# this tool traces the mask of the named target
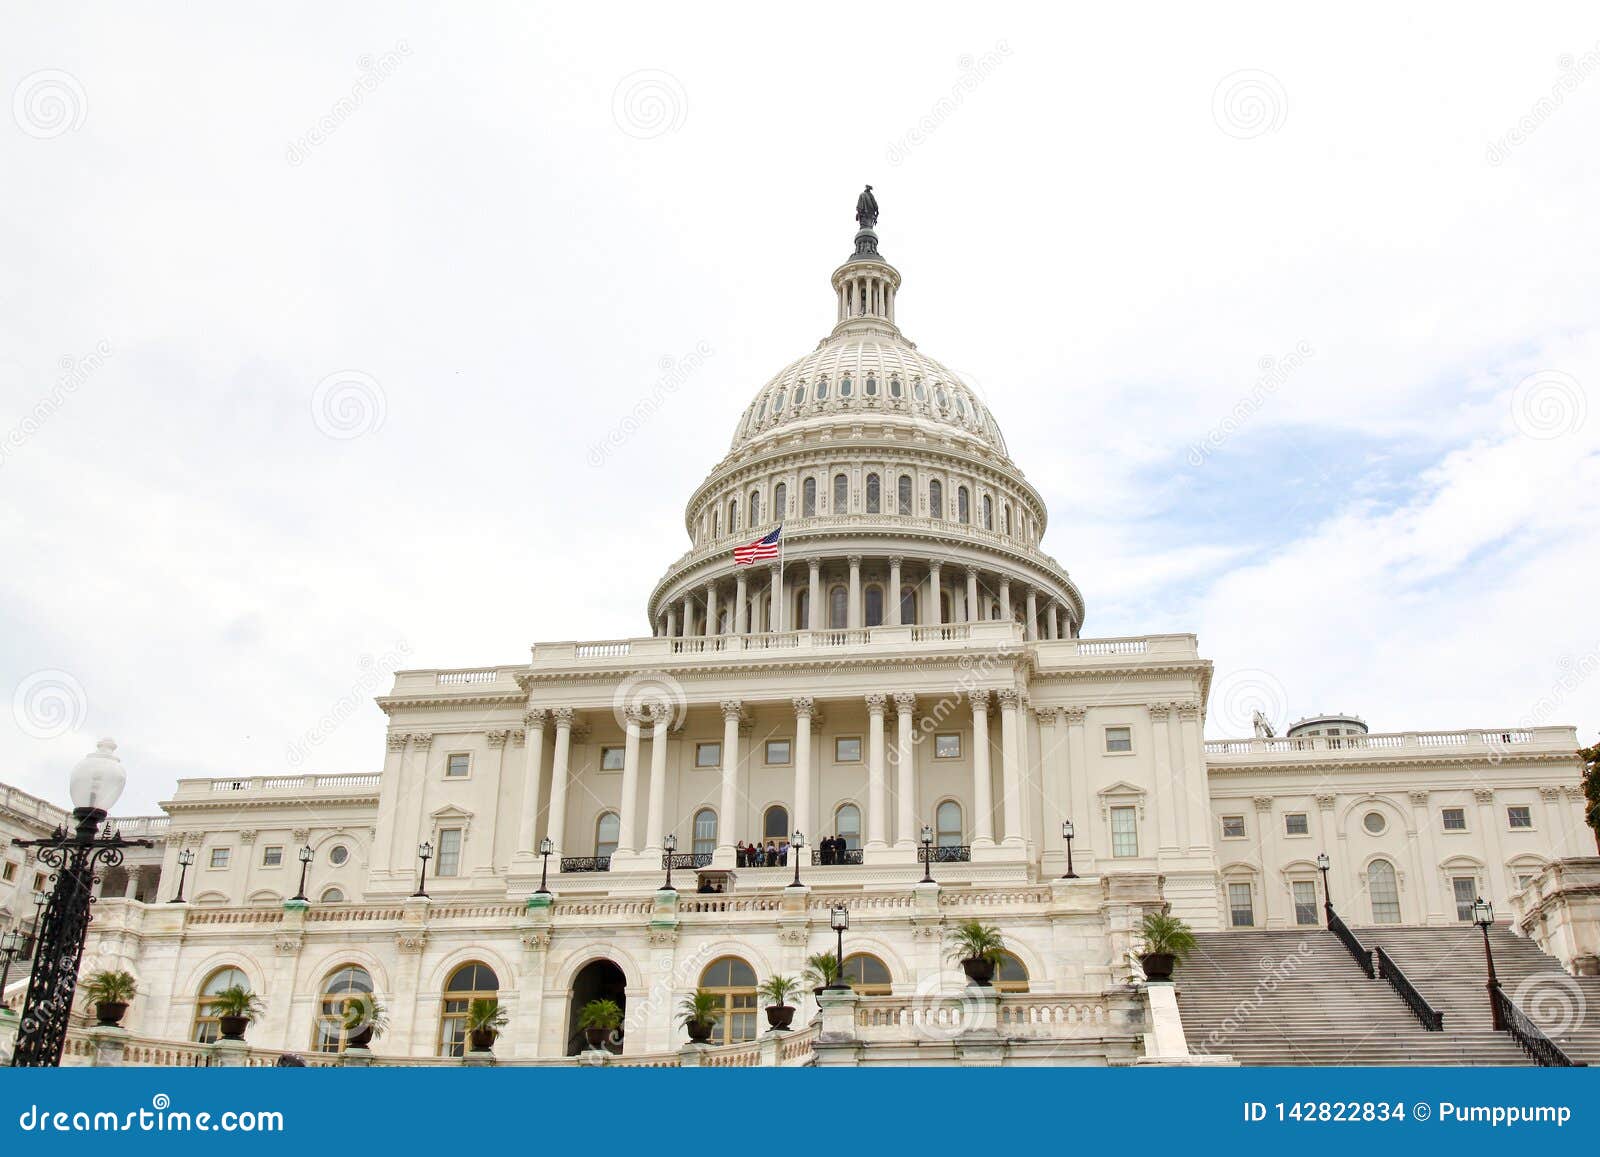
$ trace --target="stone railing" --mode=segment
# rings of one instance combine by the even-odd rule
[[[903,997],[860,997],[854,1012],[855,1035],[862,1040],[911,1040],[949,1037],[988,1023],[985,1006],[968,991],[959,994]],[[1103,997],[1000,994],[994,1003],[991,1028],[1002,1036],[1062,1039],[1071,1037],[1104,1035],[1111,1023],[1109,1005]]]
[[[1576,731],[1570,727],[1536,727],[1532,728],[1484,729],[1426,732],[1374,733],[1359,735],[1281,737],[1259,737],[1205,741],[1204,745],[1207,756],[1230,757],[1312,758],[1331,752],[1350,753],[1375,752],[1387,755],[1432,754],[1445,750],[1461,750],[1484,754],[1493,759],[1527,751],[1576,750]]]
[[[47,829],[53,829],[58,826],[69,826],[70,816],[68,811],[14,787],[0,788],[0,808],[25,818],[34,820]]]
[[[650,660],[668,661],[675,656],[777,651],[794,652],[834,651],[843,648],[892,646],[977,645],[991,650],[1023,645],[1022,626],[1012,622],[988,620],[935,626],[881,626],[862,628],[677,637],[649,636],[625,640],[552,642],[535,644],[531,669],[619,660],[631,665]]]
[[[262,793],[285,794],[294,792],[368,794],[375,792],[380,785],[381,775],[377,773],[353,773],[349,774],[278,776],[254,776],[250,777],[179,780],[176,796],[179,800],[193,799],[210,795],[242,793]]]

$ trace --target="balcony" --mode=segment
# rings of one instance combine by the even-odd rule
[[[1495,762],[1527,753],[1572,752],[1577,748],[1576,730],[1571,727],[1522,728],[1361,734],[1357,735],[1283,737],[1259,737],[1205,741],[1204,748],[1210,765],[1293,762],[1318,763],[1332,757],[1342,760],[1375,760],[1459,754]]]
[[[376,796],[381,777],[378,773],[281,776],[258,776],[231,778],[179,779],[175,802],[195,802],[223,797],[297,797],[301,796],[334,797],[343,795]]]

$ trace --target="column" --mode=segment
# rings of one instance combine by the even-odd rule
[[[887,697],[881,693],[873,693],[866,696],[869,715],[869,751],[868,774],[869,804],[867,848],[880,849],[885,847],[886,810],[885,749],[884,719]]]
[[[925,620],[929,625],[938,626],[942,624],[941,575],[941,563],[933,560],[929,565],[929,597],[928,612],[925,616]]]
[[[913,727],[916,698],[912,693],[898,692],[893,696],[897,718],[897,815],[895,841],[896,847],[913,848],[920,834],[915,821],[916,803],[915,747],[913,743]]]
[[[887,623],[892,626],[903,626],[901,604],[901,566],[903,560],[901,556],[891,556],[889,560],[890,570],[888,599],[889,601]]]
[[[1010,581],[1008,577],[1001,576],[999,584],[999,590],[1001,613],[1001,619],[1008,622],[1012,621],[1012,613],[1010,591]]]
[[[546,713],[543,709],[531,708],[524,715],[525,748],[524,784],[516,850],[520,853],[533,854],[537,844],[537,816],[541,805],[542,769]]]
[[[784,624],[785,612],[785,601],[783,595],[783,587],[782,568],[778,565],[773,565],[770,570],[769,591],[770,595],[768,621],[768,628],[771,633],[781,633],[786,629]]]
[[[1025,638],[1031,641],[1036,640],[1038,636],[1037,627],[1038,619],[1037,596],[1035,587],[1029,586],[1026,593],[1026,613]]]
[[[978,599],[978,568],[968,566],[966,570],[966,593],[965,618],[969,623],[980,619]]]
[[[745,572],[741,569],[736,578],[735,604],[731,618],[733,625],[733,633],[737,635],[744,635],[748,630],[747,616],[748,580]]]
[[[693,594],[686,594],[682,601],[683,636],[687,638],[696,634],[695,609]]]
[[[804,627],[809,630],[824,630],[828,621],[822,604],[822,589],[820,577],[821,560],[813,558],[808,560],[809,577],[808,600],[808,620]]]
[[[1005,689],[997,692],[1001,710],[1002,736],[1002,825],[1004,844],[1021,847],[1023,841],[1021,826],[1021,738],[1019,734],[1019,715],[1020,693],[1013,689]]]
[[[675,637],[677,634],[677,610],[675,605],[669,605],[666,614],[665,633],[666,637]]]
[[[1319,825],[1322,836],[1322,846],[1318,852],[1327,854],[1333,862],[1333,867],[1328,874],[1340,891],[1340,899],[1333,902],[1336,912],[1349,901],[1351,894],[1344,889],[1346,866],[1343,862],[1344,849],[1337,845],[1337,834],[1334,829],[1334,810],[1337,800],[1336,794],[1324,793],[1314,796],[1319,814]],[[1346,914],[1354,915],[1347,907]]]
[[[1090,823],[1092,804],[1088,783],[1085,717],[1086,709],[1081,706],[1068,706],[1062,710],[1062,719],[1067,729],[1068,788],[1070,815],[1075,827],[1075,852],[1083,864],[1091,863],[1094,824]]]
[[[1034,711],[1039,727],[1039,766],[1042,812],[1040,829],[1044,847],[1064,856],[1064,846],[1059,843],[1060,822],[1066,816],[1062,799],[1065,767],[1064,754],[1064,731],[1059,724],[1060,711],[1054,707],[1036,707]]]
[[[1046,610],[1047,618],[1047,639],[1052,640],[1059,639],[1059,623],[1057,605],[1053,599],[1048,605]]]
[[[813,847],[821,835],[813,823],[811,791],[811,727],[815,703],[811,697],[795,697],[792,701],[796,719],[794,747],[792,753],[794,765],[792,830],[803,831]]]
[[[1282,874],[1278,851],[1277,828],[1273,814],[1273,800],[1271,796],[1261,795],[1253,797],[1257,835],[1258,854],[1261,866],[1262,910],[1261,927],[1272,927],[1274,903]],[[1292,911],[1286,924],[1293,924]]]
[[[722,773],[716,853],[719,859],[727,861],[727,866],[732,866],[735,841],[743,837],[735,834],[739,823],[738,802],[739,727],[742,708],[741,700],[725,699],[720,704],[724,720],[722,751]]]
[[[1408,835],[1414,857],[1414,869],[1421,892],[1422,906],[1420,915],[1425,923],[1443,923],[1443,912],[1436,903],[1441,891],[1438,880],[1439,864],[1433,841],[1432,819],[1428,807],[1430,796],[1427,790],[1413,790],[1408,793],[1412,811],[1412,823]]]
[[[1200,729],[1200,705],[1194,701],[1177,704],[1179,723],[1179,785],[1188,808],[1178,813],[1178,829],[1180,841],[1190,848],[1202,847],[1209,848],[1212,844],[1212,818],[1210,808],[1209,784]]]
[[[644,851],[653,858],[662,851],[664,804],[668,732],[671,716],[670,706],[663,700],[652,704],[651,765],[644,845]]]
[[[984,690],[974,690],[969,693],[973,719],[973,839],[975,847],[993,847],[993,807],[988,718],[990,692]]]
[[[641,707],[630,705],[625,708],[625,742],[619,813],[619,827],[616,853],[625,856],[630,855],[636,850],[636,811],[641,730],[644,714]]]
[[[1156,790],[1153,794],[1152,804],[1156,810],[1159,847],[1162,852],[1176,853],[1178,849],[1176,813],[1185,803],[1178,790],[1172,767],[1172,747],[1169,724],[1172,706],[1168,703],[1153,703],[1149,708],[1152,725],[1152,742]]]
[[[546,831],[554,846],[554,854],[559,857],[564,849],[564,832],[566,816],[566,800],[568,785],[571,731],[573,720],[573,709],[566,707],[559,707],[550,711],[556,726],[550,806]]]
[[[719,634],[719,618],[718,595],[716,583],[712,581],[706,584],[705,593],[706,616],[704,634],[708,636]]]
[[[847,626],[851,629],[859,629],[863,622],[860,572],[862,555],[850,555],[847,560],[849,568]]]
[[[1494,791],[1489,788],[1479,788],[1472,791],[1478,806],[1479,830],[1484,833],[1484,839],[1487,881],[1485,898],[1503,912],[1509,913],[1509,906],[1505,904],[1504,883],[1504,864],[1500,828],[1494,802]]]

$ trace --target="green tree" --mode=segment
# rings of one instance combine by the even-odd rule
[[[1595,833],[1597,848],[1600,848],[1600,741],[1586,749],[1580,749],[1579,753],[1585,764],[1583,783],[1586,800],[1586,810],[1588,823]]]

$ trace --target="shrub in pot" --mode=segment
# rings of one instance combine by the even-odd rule
[[[466,1026],[472,1051],[490,1051],[500,1030],[508,1023],[508,1017],[497,998],[476,998],[469,1003],[466,1016]]]
[[[100,1026],[117,1027],[126,1013],[129,1003],[137,993],[135,978],[126,971],[103,970],[94,973],[85,980],[84,989],[87,999],[95,1005],[97,1022]]]
[[[592,1049],[603,1049],[606,1043],[621,1026],[624,1018],[623,1009],[614,1001],[607,999],[590,1000],[579,1012],[579,1027],[584,1031],[587,1044]]]
[[[1192,930],[1183,920],[1163,912],[1146,912],[1141,927],[1142,944],[1141,951],[1141,965],[1148,980],[1170,980],[1174,968],[1195,949],[1195,940]]]
[[[346,1048],[368,1048],[374,1038],[382,1036],[388,1026],[386,1010],[373,993],[363,993],[346,999],[341,1014]]]
[[[810,955],[806,960],[807,967],[801,978],[802,982],[812,988],[813,995],[819,997],[823,990],[833,985],[838,979],[840,972],[839,960],[833,952],[822,952]]]
[[[690,1039],[693,1043],[704,1043],[709,1040],[722,1009],[722,1000],[718,995],[702,989],[698,989],[680,1003],[680,1017]]]
[[[951,958],[959,961],[970,982],[979,987],[989,986],[1005,952],[1005,942],[997,927],[970,919],[958,925],[951,934]]]
[[[210,1001],[212,1011],[217,1015],[222,1040],[242,1041],[247,1027],[251,1020],[260,1014],[264,1007],[262,999],[242,985],[232,985],[215,994]]]
[[[788,1003],[789,999],[799,991],[800,983],[795,977],[774,975],[761,984],[757,990],[758,996],[767,1001],[765,1010],[770,1029],[785,1030],[790,1028],[796,1009]]]

